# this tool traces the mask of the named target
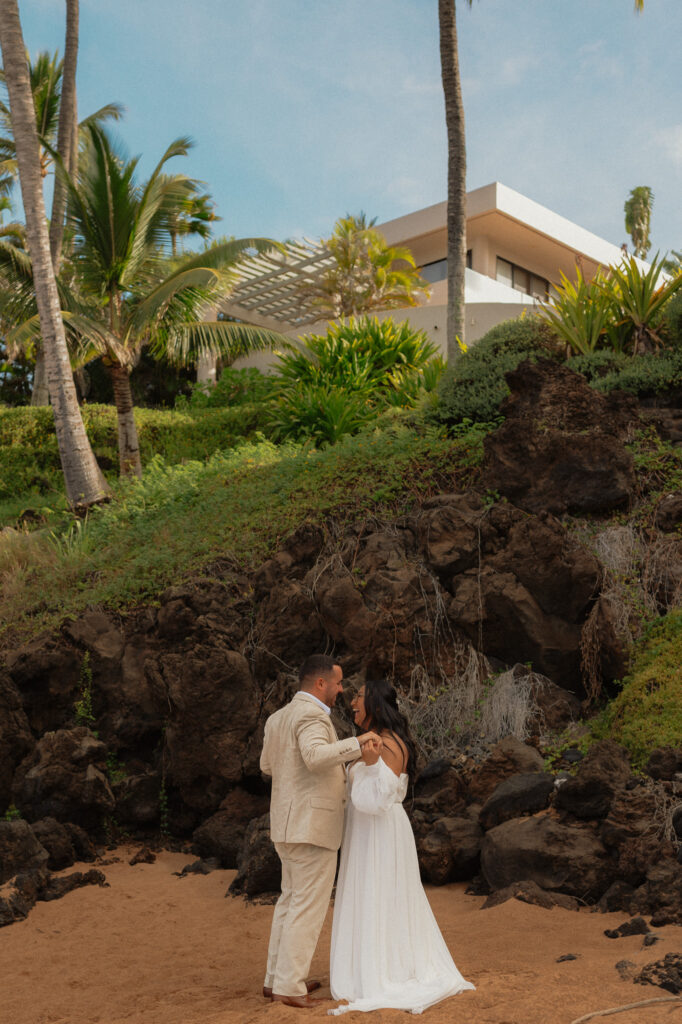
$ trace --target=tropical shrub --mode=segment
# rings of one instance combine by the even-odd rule
[[[302,441],[310,440],[317,446],[327,443],[334,444],[343,436],[356,433],[376,415],[376,411],[370,400],[366,389],[352,390],[348,388],[320,383],[301,383],[296,386],[283,389],[268,419],[268,427],[275,438]]]
[[[428,415],[438,421],[453,425],[464,422],[492,422],[498,417],[500,403],[510,393],[503,374],[515,369],[524,359],[559,358],[560,346],[557,336],[550,327],[536,316],[524,315],[497,325],[460,355],[444,374],[439,387],[437,407]]]
[[[662,319],[668,342],[673,347],[678,347],[682,348],[682,288],[676,291],[665,307]],[[682,275],[682,266],[679,272]]]
[[[333,443],[342,436],[354,433],[388,406],[413,407],[424,393],[435,388],[444,368],[436,347],[422,330],[416,330],[407,322],[396,323],[390,318],[363,317],[332,324],[325,335],[309,335],[300,345],[280,354],[274,386],[274,403],[267,418],[275,438],[303,440],[308,437],[318,443]]]

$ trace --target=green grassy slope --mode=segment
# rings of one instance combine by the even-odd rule
[[[329,515],[343,518],[368,512],[395,511],[408,507],[417,497],[465,485],[481,460],[483,431],[472,429],[453,439],[434,431],[420,433],[402,425],[351,437],[322,452],[293,446],[276,447],[268,442],[244,444],[234,450],[215,454],[208,461],[170,467],[159,460],[151,462],[143,481],[117,486],[112,504],[93,511],[85,522],[72,521],[67,532],[43,528],[30,533],[10,531],[0,534],[0,645],[5,646],[27,635],[49,627],[91,604],[121,607],[156,598],[160,590],[219,556],[228,556],[247,568],[259,564],[277,545],[278,541],[306,519],[322,521]]]

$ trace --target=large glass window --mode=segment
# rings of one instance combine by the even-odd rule
[[[424,264],[420,269],[421,276],[430,283],[435,283],[439,281],[447,279],[447,258]],[[468,249],[466,253],[466,267],[472,269],[472,250]]]
[[[435,283],[447,278],[447,259],[441,259],[433,262],[428,263],[421,267],[420,272],[421,276],[430,283]]]
[[[497,256],[496,267],[496,279],[500,282],[513,288],[513,264]]]
[[[501,257],[496,258],[496,279],[513,289],[540,299],[546,299],[549,295],[549,281]]]

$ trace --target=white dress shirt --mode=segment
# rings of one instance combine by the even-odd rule
[[[299,693],[315,702],[327,715],[331,715],[331,708],[311,693],[307,691],[299,691]]]

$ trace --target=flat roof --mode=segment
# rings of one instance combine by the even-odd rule
[[[467,224],[482,216],[495,213],[507,217],[528,228],[601,265],[608,265],[619,261],[622,255],[620,247],[611,243],[503,184],[499,182],[494,182],[467,193],[466,202]],[[400,243],[409,245],[411,239],[443,230],[447,223],[447,202],[445,201],[377,225],[391,246]]]

